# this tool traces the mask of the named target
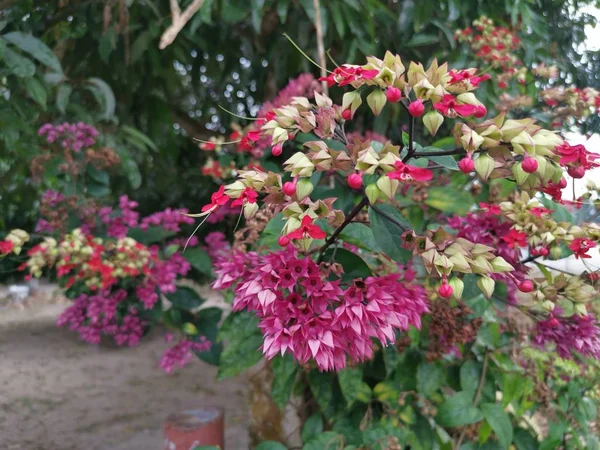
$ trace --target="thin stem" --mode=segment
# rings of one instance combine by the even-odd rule
[[[525,258],[518,263],[523,264],[524,264],[535,261],[535,260],[541,256],[542,255],[534,256],[530,254],[530,255]]]
[[[323,261],[324,254],[326,249],[334,243],[337,239],[339,235],[348,224],[351,223],[353,218],[357,216],[364,207],[369,204],[368,198],[365,195],[358,204],[350,211],[341,225],[336,229],[325,243],[319,250],[319,255],[317,261],[317,265]]]
[[[320,2],[319,0],[313,0],[313,4],[315,12],[315,23],[317,43],[317,49],[319,58],[320,68],[320,74],[322,78],[327,76],[326,64],[327,64],[325,52],[324,47],[324,43],[322,23],[321,17]],[[323,92],[327,97],[328,93],[328,86],[326,81],[322,81],[322,86]]]
[[[415,158],[433,156],[458,155],[466,153],[466,152],[462,147],[458,147],[450,150],[432,151],[428,151],[416,152],[411,156]]]
[[[478,387],[475,396],[473,400],[473,406],[476,407],[481,397],[486,378],[489,360],[489,354],[488,350],[486,350],[483,363],[482,371]],[[456,444],[454,447],[455,450],[459,450],[466,433],[466,428],[463,427],[462,431]]]

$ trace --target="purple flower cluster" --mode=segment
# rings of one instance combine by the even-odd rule
[[[100,344],[102,335],[111,336],[118,345],[134,346],[138,343],[144,332],[145,324],[137,315],[135,310],[131,310],[123,317],[117,317],[117,308],[120,303],[124,302],[127,297],[127,292],[121,288],[114,291],[106,290],[100,291],[91,295],[83,294],[77,297],[71,306],[64,311],[57,319],[58,326],[65,326],[78,333],[83,340],[92,344]]]
[[[107,228],[107,232],[108,236],[119,238],[126,238],[129,228],[137,227],[139,219],[139,213],[134,209],[138,207],[138,203],[130,200],[125,194],[119,198],[119,207],[118,211],[114,211],[112,207],[103,207],[98,210],[98,215],[101,221]]]
[[[188,211],[186,208],[179,211],[172,210],[171,208],[168,208],[163,211],[152,214],[142,219],[140,226],[141,229],[146,230],[151,226],[158,226],[166,230],[177,232],[181,230],[180,227],[181,224],[194,224],[194,219],[185,215]]]
[[[57,143],[63,148],[78,152],[84,148],[92,146],[96,143],[96,138],[99,134],[97,129],[90,125],[80,122],[74,124],[66,123],[55,125],[48,123],[41,126],[38,131],[38,135],[45,137],[48,144]]]
[[[207,340],[204,336],[200,336],[196,342],[185,338],[181,340],[174,346],[166,350],[162,356],[159,365],[166,373],[171,373],[177,365],[180,369],[190,362],[192,355],[192,351],[199,352],[205,352],[210,350],[211,346],[211,342]]]
[[[322,89],[320,84],[311,73],[302,73],[297,78],[290,80],[286,86],[278,92],[277,96],[270,102],[265,102],[259,111],[258,117],[265,117],[267,113],[275,108],[278,108],[287,105],[292,101],[293,97],[301,97],[314,98],[314,91],[321,92]]]
[[[560,317],[561,312],[557,307],[548,319],[536,323],[536,333],[533,339],[533,344],[543,349],[549,343],[555,345],[556,351],[560,357],[568,359],[573,359],[573,351],[585,356],[600,359],[600,328],[594,314],[582,315],[574,315],[570,317]]]

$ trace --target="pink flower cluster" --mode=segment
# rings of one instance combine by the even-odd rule
[[[190,263],[182,256],[180,252],[175,252],[169,259],[162,259],[158,258],[158,253],[159,249],[156,245],[149,249],[155,257],[154,262],[147,276],[144,281],[136,286],[136,295],[143,304],[145,309],[152,309],[159,298],[159,292],[164,294],[174,292],[176,288],[175,282],[178,276],[185,276],[191,268]]]
[[[308,258],[299,258],[296,250],[290,245],[284,250],[263,256],[252,253],[233,253],[229,259],[222,258],[217,261],[215,288],[222,289],[235,286],[233,309],[237,311],[245,309],[255,312],[260,319],[260,326],[264,336],[263,352],[269,360],[279,353],[291,352],[296,360],[303,364],[313,360],[320,370],[340,370],[346,366],[347,356],[356,362],[373,358],[373,338],[377,338],[384,345],[395,341],[396,331],[408,329],[409,325],[420,327],[422,314],[428,312],[426,291],[420,286],[402,281],[399,274],[354,279],[345,290],[340,281],[330,281],[313,260]]]
[[[97,129],[90,125],[80,122],[74,124],[66,123],[55,125],[48,123],[41,126],[38,131],[38,135],[46,137],[46,141],[50,144],[57,142],[63,148],[78,152],[83,148],[93,146],[99,133]]]
[[[293,97],[301,97],[314,98],[314,91],[321,92],[321,86],[310,73],[303,73],[296,78],[289,81],[289,82],[284,88],[280,90],[275,98],[270,102],[265,102],[259,111],[258,116],[259,118],[266,117],[267,113],[272,110],[291,103]]]
[[[206,235],[205,240],[206,251],[213,260],[220,256],[223,256],[229,253],[230,246],[228,242],[224,233],[220,232],[211,232]]]
[[[78,333],[83,340],[92,344],[99,344],[103,335],[112,336],[116,343],[122,346],[126,345],[133,346],[137,344],[145,331],[145,324],[137,315],[136,311],[132,309],[127,311],[123,317],[118,317],[117,312],[119,305],[123,304],[127,297],[127,293],[123,288],[114,291],[106,290],[98,291],[92,295],[82,294],[75,299],[72,305],[59,316],[57,322],[58,326],[65,326]]]
[[[163,354],[159,363],[159,365],[166,373],[171,373],[177,365],[180,369],[190,362],[192,355],[192,351],[199,352],[205,352],[210,350],[211,346],[211,342],[207,340],[203,335],[196,341],[188,339],[182,339],[174,346],[166,350]]]
[[[103,207],[99,209],[98,214],[102,222],[107,228],[107,234],[112,237],[119,238],[126,237],[129,229],[138,226],[139,214],[135,209],[138,205],[138,203],[129,199],[125,194],[119,198],[119,211],[114,211],[112,207]]]
[[[517,300],[518,284],[526,279],[526,275],[528,270],[527,266],[520,264],[520,255],[519,248],[507,245],[506,242],[515,230],[511,230],[511,224],[507,222],[502,222],[499,216],[494,214],[494,209],[474,213],[470,213],[463,217],[455,216],[447,220],[448,224],[457,231],[455,236],[464,238],[472,242],[489,246],[496,249],[496,255],[501,257],[517,270],[509,273],[495,273],[490,275],[492,279],[505,283],[507,287],[507,301],[512,304],[516,304]]]
[[[536,327],[536,334],[533,339],[534,345],[543,348],[549,343],[554,344],[557,352],[560,357],[568,359],[573,359],[573,351],[577,352],[584,356],[600,359],[600,328],[593,314],[578,316],[580,315],[574,315],[570,317],[560,317],[561,312],[557,307],[547,320],[537,322]]]
[[[170,207],[162,211],[152,214],[142,219],[140,226],[141,229],[146,230],[151,226],[158,226],[166,230],[177,232],[181,231],[180,224],[194,224],[194,219],[185,215],[188,211],[186,208],[179,211],[173,210]]]

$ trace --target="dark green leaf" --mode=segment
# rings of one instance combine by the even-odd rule
[[[93,197],[101,197],[108,196],[111,192],[110,186],[93,182],[91,182],[86,185],[87,194]]]
[[[108,119],[114,116],[116,104],[116,100],[113,92],[110,86],[106,82],[99,78],[93,77],[88,79],[89,87],[96,91],[98,93],[102,103],[101,105],[104,111],[103,116],[104,119]]]
[[[25,80],[25,86],[29,96],[45,110],[47,105],[47,93],[42,83],[36,78],[31,77]]]
[[[346,368],[338,372],[338,378],[342,393],[347,402],[349,407],[352,407],[355,402],[358,401],[364,403],[368,403],[371,398],[371,389],[363,380],[362,369],[358,367]]]
[[[255,450],[287,450],[287,447],[280,443],[275,441],[264,441],[259,444],[259,445],[255,447]]]
[[[194,268],[199,271],[205,275],[210,276],[212,275],[212,261],[210,257],[206,251],[201,248],[197,247],[195,248],[187,249],[181,254],[192,266]]]
[[[472,396],[470,392],[459,392],[449,398],[439,407],[438,412],[435,418],[436,422],[445,427],[456,427],[479,422],[483,419],[483,415],[481,411],[472,404]]]
[[[535,437],[534,437],[527,431],[519,428],[514,431],[514,438],[513,442],[517,449],[518,450],[538,450],[539,445]]]
[[[473,398],[479,384],[481,375],[481,364],[474,360],[469,360],[464,362],[460,369],[460,386],[463,391],[471,393],[471,398]]]
[[[176,306],[180,308],[191,310],[197,308],[203,304],[205,300],[200,297],[192,288],[183,286],[179,286],[175,292],[169,293],[165,295],[171,303]]]
[[[282,357],[280,356],[275,357],[270,363],[273,374],[273,380],[271,390],[271,397],[278,407],[283,410],[288,401],[293,389],[296,376],[298,370],[298,366],[294,361],[292,356],[288,354]]]
[[[9,48],[5,48],[4,60],[9,69],[12,73],[18,77],[23,78],[27,78],[33,76],[35,73],[35,64],[29,59],[20,55]]]
[[[428,398],[439,389],[444,382],[445,378],[445,372],[439,363],[422,362],[418,367],[417,372],[417,390]]]
[[[60,62],[54,53],[40,40],[33,36],[17,31],[4,34],[3,38],[23,51],[29,54],[42,63],[57,73],[63,73]]]
[[[392,259],[398,262],[405,263],[409,261],[412,255],[411,252],[401,247],[402,243],[402,234],[406,231],[412,229],[411,225],[398,210],[391,205],[379,205],[376,207],[386,215],[384,216],[372,208],[369,208],[369,217],[371,224],[371,229],[376,242],[381,250]],[[401,228],[395,221],[403,226]],[[394,222],[389,219],[394,219]]]
[[[319,434],[323,432],[323,420],[320,413],[315,413],[306,420],[302,429],[301,436],[303,442],[307,442]]]
[[[422,46],[435,44],[439,42],[439,39],[437,35],[429,34],[417,34],[408,41],[404,46],[411,47]]]
[[[484,403],[480,405],[481,412],[484,414],[485,419],[491,427],[496,435],[501,445],[506,449],[508,449],[513,439],[513,429],[511,421],[508,415],[501,406],[493,403]]]
[[[323,260],[324,262],[335,261],[343,266],[344,272],[342,276],[342,280],[351,280],[355,278],[366,278],[372,274],[368,265],[363,261],[361,257],[343,248],[330,248],[325,252]]]
[[[220,341],[227,341],[224,349],[221,355],[219,369],[217,378],[221,380],[225,378],[238,375],[253,366],[261,359],[262,355],[259,349],[263,342],[263,338],[258,325],[258,318],[252,314],[247,312],[240,312],[236,313],[231,313],[224,321],[219,331],[217,338]]]
[[[305,450],[336,450],[340,448],[344,441],[343,436],[335,432],[331,431],[327,431],[318,435],[309,441],[305,443],[302,449]]]
[[[326,417],[331,417],[334,413],[336,405],[336,397],[334,393],[335,379],[335,375],[329,372],[320,372],[317,370],[313,370],[309,372],[308,377],[309,386],[321,410]]]
[[[56,96],[56,105],[58,110],[63,114],[65,113],[69,100],[70,96],[72,92],[72,87],[68,84],[61,84],[58,88]]]
[[[379,248],[376,242],[370,227],[365,224],[359,223],[349,223],[340,234],[340,238],[345,242],[359,247],[366,250],[378,252]]]
[[[554,211],[552,215],[556,221],[561,222],[573,223],[573,215],[563,206],[559,204],[544,196],[543,195],[540,199],[542,203],[545,207]]]

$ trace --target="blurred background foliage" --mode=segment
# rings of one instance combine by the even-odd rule
[[[319,73],[283,36],[284,31],[311,56],[316,56],[315,13],[312,0],[207,0],[168,48],[159,51],[160,36],[172,21],[167,0],[0,0],[0,231],[16,227],[32,230],[35,222],[40,192],[61,181],[49,169],[43,181],[33,182],[28,163],[42,148],[36,131],[44,122],[85,121],[100,128],[105,145],[116,150],[121,158],[121,168],[112,173],[104,189],[95,189],[96,196],[111,198],[126,193],[139,202],[142,215],[169,206],[199,210],[214,187],[211,180],[202,176],[200,169],[206,157],[191,137],[205,138],[227,131],[231,118],[218,105],[245,116],[255,114],[260,105],[301,72]],[[329,0],[320,2],[325,48],[337,63],[360,63],[366,55],[382,56],[386,49],[399,53],[404,60],[417,60],[427,64],[434,58],[451,61],[454,67],[475,66],[468,53],[453,40],[454,30],[471,25],[472,20],[483,14],[503,25],[519,29],[523,40],[525,64],[541,59],[559,65],[565,78],[577,86],[600,87],[600,55],[583,50],[586,26],[596,20],[584,11],[600,6],[600,0],[432,0],[424,3],[414,0]],[[390,137],[399,138],[401,130],[394,129],[393,110],[389,109],[372,124],[360,123]],[[585,123],[584,128],[597,129],[598,123]],[[333,98],[339,101],[342,93],[333,91]],[[182,10],[190,2],[181,1]]]

